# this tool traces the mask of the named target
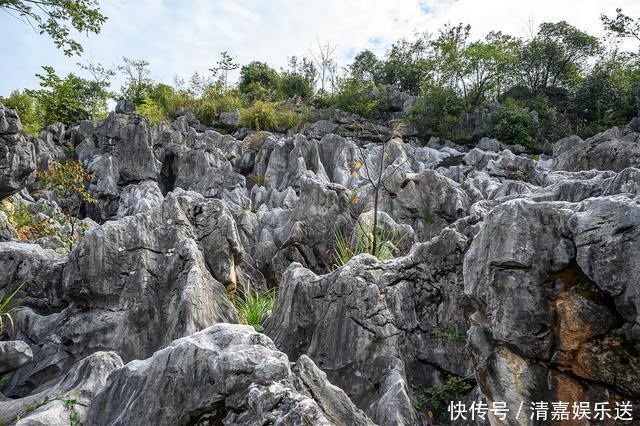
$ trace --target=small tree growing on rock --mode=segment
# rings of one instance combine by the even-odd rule
[[[396,248],[407,235],[399,235],[394,231],[388,230],[383,226],[381,230],[378,223],[380,190],[385,188],[385,183],[405,164],[406,160],[399,164],[389,173],[385,174],[384,162],[387,155],[387,145],[393,139],[400,136],[402,132],[402,124],[399,124],[390,137],[383,139],[378,167],[376,172],[371,171],[364,152],[360,147],[362,161],[355,162],[355,169],[352,173],[355,177],[359,169],[364,167],[364,175],[372,187],[374,195],[373,216],[371,230],[366,229],[358,222],[359,229],[356,228],[355,247],[351,247],[344,235],[339,232],[336,233],[336,252],[338,264],[343,265],[352,257],[361,253],[368,253],[380,259],[392,257],[389,245]]]
[[[72,249],[77,219],[80,213],[80,209],[84,202],[93,203],[97,201],[85,190],[85,183],[91,179],[91,174],[85,170],[80,162],[76,161],[68,161],[64,164],[56,161],[52,161],[47,170],[39,170],[37,174],[44,187],[54,193],[71,226],[71,236],[69,240],[70,249]]]

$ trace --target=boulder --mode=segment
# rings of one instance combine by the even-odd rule
[[[325,372],[330,380],[344,390],[348,396],[378,424],[416,424],[419,415],[411,405],[415,400],[414,387],[437,385],[449,375],[467,377],[472,375],[471,363],[464,352],[469,307],[462,293],[461,262],[468,240],[453,230],[448,230],[430,242],[418,245],[408,256],[381,262],[369,255],[361,255],[353,258],[344,266],[326,275],[319,276],[298,264],[292,264],[283,275],[267,332],[274,342],[293,359],[305,353]]]
[[[0,375],[10,372],[17,369],[30,362],[33,356],[31,349],[24,341],[0,341]]]
[[[638,255],[640,206],[629,194],[590,199],[577,203],[512,200],[495,207],[486,217],[465,256],[464,265],[465,294],[471,297],[477,309],[472,317],[473,324],[469,331],[469,345],[480,388],[488,401],[503,401],[516,408],[523,401],[609,401],[614,407],[616,401],[632,401],[634,405],[640,400],[638,342],[638,264],[630,259]],[[523,424],[511,417],[506,424]]]
[[[85,424],[87,410],[92,401],[94,396],[105,384],[107,377],[114,371],[123,365],[121,360],[114,352],[96,352],[72,366],[60,380],[40,391],[31,395],[17,399],[0,400],[0,421],[4,424],[29,425],[52,425]]]
[[[223,127],[230,128],[238,128],[241,124],[241,117],[240,113],[238,109],[228,112],[221,112],[218,120],[219,124]]]
[[[87,419],[88,424],[133,425],[164,424],[218,424],[249,425],[267,423],[330,425],[335,424],[366,425],[372,424],[363,413],[352,404],[341,390],[330,384],[309,358],[302,358],[294,367],[294,374],[286,355],[278,351],[271,340],[263,334],[256,333],[251,327],[226,324],[217,324],[191,336],[174,341],[148,359],[133,361],[111,374],[106,385],[91,404]],[[172,389],[172,392],[158,392],[159,389]]]

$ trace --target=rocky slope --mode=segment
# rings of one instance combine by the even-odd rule
[[[85,121],[68,129],[51,125],[38,139],[24,136],[17,114],[0,106],[0,197],[46,216],[56,208],[55,198],[39,189],[33,173],[53,160],[76,156],[93,175],[89,191],[98,201],[82,210],[87,231],[72,251],[55,238],[22,239],[0,212],[0,288],[7,294],[20,286],[21,306],[12,312],[13,327],[0,344],[0,372],[9,373],[0,398],[0,422],[11,424],[317,424],[451,424],[446,411],[449,401],[506,403],[511,411],[504,421],[493,411],[480,419],[458,419],[454,424],[545,424],[529,417],[531,401],[608,402],[614,424],[614,407],[640,399],[640,265],[640,155],[640,119],[584,141],[574,137],[557,142],[553,157],[526,156],[523,149],[484,139],[473,149],[435,140],[424,143],[412,137],[411,129],[367,122],[338,111],[331,119],[305,125],[297,134],[238,131],[232,135],[205,128],[189,113],[170,124],[154,125],[120,106],[103,121]],[[338,268],[334,252],[336,231],[351,236],[373,219],[374,186],[367,176],[382,176],[379,221],[403,241],[389,248],[390,260],[361,254]],[[264,335],[240,324],[231,300],[237,288],[276,288],[277,298]],[[525,412],[516,419],[516,412],[523,401]]]

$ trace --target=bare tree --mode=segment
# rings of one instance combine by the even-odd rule
[[[333,45],[328,41],[322,42],[317,38],[318,49],[317,53],[310,50],[310,53],[319,70],[319,78],[322,92],[326,92],[325,87],[327,80],[331,80],[332,73],[335,74],[336,65],[335,54],[337,49],[337,45]]]
[[[219,75],[225,89],[227,89],[228,81],[228,72],[239,68],[239,64],[235,62],[233,56],[229,55],[227,51],[220,52],[221,57],[214,67],[210,69],[214,76],[218,76]]]
[[[363,148],[359,147],[360,152],[365,171],[365,177],[369,182],[373,188],[374,192],[374,199],[372,235],[371,254],[375,255],[378,249],[378,212],[380,189],[383,188],[389,192],[386,188],[385,183],[408,161],[406,160],[399,164],[388,174],[384,175],[384,162],[386,155],[386,150],[388,143],[393,139],[401,136],[403,124],[401,122],[394,130],[391,136],[383,140],[379,160],[377,175],[372,177]],[[369,234],[361,228],[366,235]],[[363,130],[360,125],[360,132]]]

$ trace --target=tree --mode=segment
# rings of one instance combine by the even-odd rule
[[[90,90],[91,94],[90,113],[92,119],[96,119],[100,115],[106,111],[106,100],[113,95],[107,90],[110,85],[110,80],[115,74],[115,70],[106,67],[99,63],[95,63],[92,59],[85,62],[76,64],[88,72],[92,76],[92,80]]]
[[[332,44],[328,41],[322,43],[319,38],[317,41],[318,47],[317,52],[309,51],[319,71],[319,79],[322,93],[326,93],[325,86],[327,82],[332,83],[332,75],[335,75],[336,69],[335,53],[338,46]]]
[[[587,59],[599,52],[600,46],[598,39],[576,28],[565,21],[554,23],[544,23],[540,25],[539,30],[535,37],[523,45],[520,54],[520,68],[524,83],[534,92],[544,90],[548,88],[571,87],[575,85]]]
[[[375,83],[379,82],[380,77],[379,72],[380,62],[374,53],[369,50],[364,50],[356,55],[352,63],[349,67],[351,77],[359,81],[365,81]]]
[[[139,60],[123,57],[123,64],[117,68],[124,73],[126,77],[125,84],[122,89],[122,95],[126,98],[130,98],[136,106],[141,104],[146,93],[151,89],[153,82],[151,78],[151,74],[148,68],[149,62],[143,60]]]
[[[288,57],[289,66],[288,70],[282,70],[280,78],[280,94],[285,98],[299,97],[304,100],[310,100],[314,94],[314,84],[317,73],[316,67],[310,59],[303,57],[299,63],[297,56]]]
[[[41,122],[46,125],[56,122],[62,122],[65,126],[91,117],[90,112],[94,97],[94,92],[92,82],[71,74],[64,78],[58,77],[52,67],[43,67],[45,74],[35,74],[40,80],[41,89],[28,92],[36,98]],[[106,103],[106,97],[99,100]]]
[[[610,18],[604,14],[601,15],[601,20],[605,28],[609,33],[611,35],[622,38],[633,38],[640,42],[640,18],[633,18],[623,13],[622,9],[618,8],[616,11],[616,15],[614,18]]]
[[[69,56],[82,53],[83,49],[80,43],[71,38],[69,25],[79,32],[84,33],[99,33],[107,18],[100,13],[97,0],[0,0],[0,9],[26,22],[42,34],[47,33],[53,40],[57,48],[63,49],[65,55]]]
[[[512,81],[512,75],[517,63],[518,53],[518,42],[510,36],[497,32],[490,32],[483,41],[477,41],[468,45],[462,52],[462,64],[461,79],[466,90],[466,101],[470,108],[474,109],[482,107],[488,100],[496,100],[504,86]]]
[[[95,203],[95,201],[85,189],[85,183],[90,181],[91,175],[85,170],[80,162],[69,160],[65,164],[55,161],[50,162],[49,167],[45,170],[41,170],[37,172],[43,186],[55,194],[61,207],[64,211],[71,225],[71,237],[69,243],[71,250],[73,247],[73,241],[75,238],[75,226],[82,206],[84,202]]]
[[[280,82],[280,77],[276,71],[263,62],[258,61],[254,61],[241,67],[240,74],[239,83],[238,87],[241,93],[249,95],[253,99],[259,99],[264,100],[273,97],[277,90]]]
[[[228,87],[228,72],[239,68],[239,64],[234,62],[234,58],[230,55],[229,55],[227,51],[220,52],[221,57],[219,61],[217,62],[215,67],[214,67],[209,70],[213,73],[214,77],[219,76],[223,84],[225,91]]]
[[[27,90],[19,91],[14,89],[8,98],[0,98],[0,102],[7,108],[15,110],[19,116],[25,132],[30,135],[36,135],[41,131],[44,125],[38,111],[37,99]]]
[[[403,91],[417,96],[421,93],[424,81],[431,80],[433,59],[430,57],[429,42],[429,34],[423,33],[413,41],[402,39],[392,45],[391,49],[387,53],[384,61],[379,64],[379,68],[376,70],[379,75],[379,83],[389,84],[394,85]]]

